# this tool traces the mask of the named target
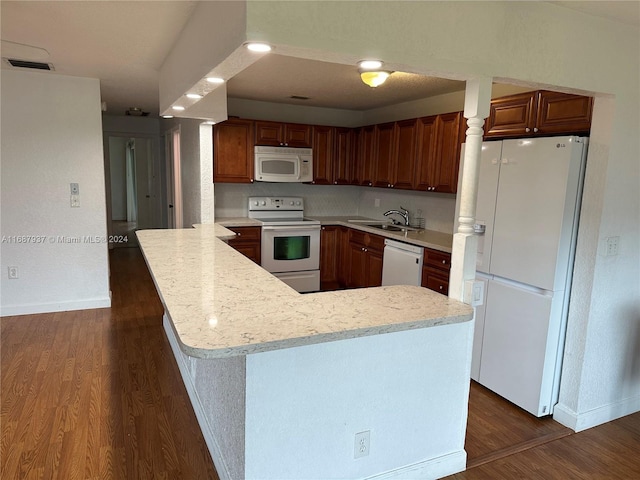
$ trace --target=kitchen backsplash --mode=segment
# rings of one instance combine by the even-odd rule
[[[425,228],[452,234],[455,210],[455,195],[443,194],[350,186],[326,186],[291,183],[256,183],[252,184],[235,184],[217,183],[214,188],[215,202],[215,217],[247,217],[248,198],[252,196],[299,196],[305,198],[305,215],[310,216],[362,216],[384,220],[383,212],[392,209],[397,209],[401,206],[409,210],[412,221],[420,209],[425,220]],[[379,200],[380,207],[376,207],[376,200]]]

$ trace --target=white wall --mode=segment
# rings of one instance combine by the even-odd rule
[[[464,469],[466,456],[463,450],[467,416],[468,384],[472,323],[461,323],[323,343],[246,355],[245,476],[249,479],[313,479],[398,478],[437,478]],[[370,454],[354,460],[355,433],[370,431]]]
[[[1,74],[2,132],[1,161],[1,215],[0,230],[3,237],[0,277],[2,315],[7,315],[106,307],[110,305],[108,258],[108,246],[106,242],[106,208],[99,83],[96,79],[77,78],[46,73],[3,70]],[[80,183],[80,208],[70,208],[70,182]],[[44,243],[12,243],[7,238],[26,235],[41,236]],[[19,268],[19,279],[8,280],[7,269],[11,265]],[[84,243],[82,236],[102,237],[98,243]],[[58,237],[78,239],[80,243],[66,243]]]

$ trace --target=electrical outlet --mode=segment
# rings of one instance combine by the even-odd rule
[[[71,206],[72,208],[76,208],[80,207],[80,204],[79,195],[71,195]]]
[[[612,237],[608,237],[606,238],[605,247],[605,256],[613,256],[618,255],[619,240],[620,238],[619,236],[616,236]]]
[[[17,279],[19,278],[18,271],[18,267],[14,266],[9,266],[8,269],[8,278],[11,279]]]
[[[369,454],[370,450],[370,431],[364,431],[355,434],[354,453],[354,457],[355,459],[370,455]]]
[[[70,194],[73,195],[79,195],[79,184],[77,183],[70,183]]]

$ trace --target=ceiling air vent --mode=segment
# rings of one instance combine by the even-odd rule
[[[7,59],[8,63],[14,67],[26,68],[42,70],[52,70],[52,65],[47,63],[28,61],[16,59]]]
[[[288,98],[298,100],[309,100],[310,98],[311,97],[296,95],[292,95]]]

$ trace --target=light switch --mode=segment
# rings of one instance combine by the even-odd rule
[[[70,194],[73,195],[79,195],[79,183],[70,183]]]

